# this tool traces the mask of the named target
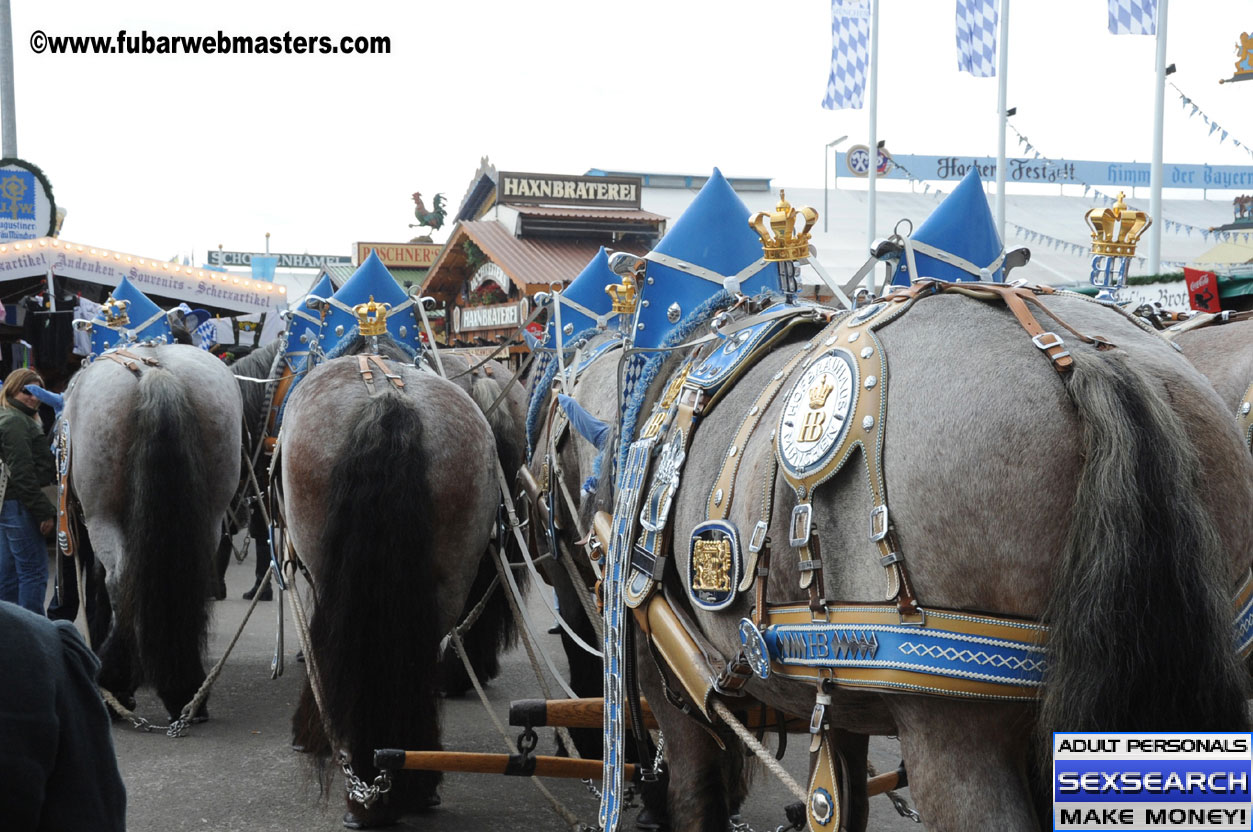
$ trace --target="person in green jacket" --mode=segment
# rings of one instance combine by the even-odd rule
[[[56,508],[42,491],[42,486],[53,484],[56,479],[55,461],[37,417],[38,399],[24,388],[28,385],[43,385],[35,370],[20,368],[11,372],[0,389],[0,457],[7,480],[0,516],[0,600],[16,603],[33,612],[42,614],[48,576],[48,558],[44,539],[55,527]]]

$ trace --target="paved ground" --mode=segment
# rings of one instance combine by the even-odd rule
[[[303,757],[290,749],[288,725],[304,675],[304,666],[293,661],[298,646],[292,624],[287,625],[287,672],[278,681],[268,678],[275,637],[275,603],[261,603],[254,613],[212,694],[210,722],[194,726],[186,739],[169,739],[162,733],[142,733],[121,722],[115,725],[114,736],[122,774],[128,789],[128,826],[133,832],[302,830],[331,832],[342,829],[343,798],[337,781],[333,799],[321,799]],[[527,779],[488,775],[448,774],[442,788],[443,806],[426,815],[409,817],[398,829],[450,830],[483,832],[562,829],[562,823]],[[473,693],[469,698],[444,702],[445,746],[450,749],[500,752],[504,746]],[[228,571],[229,600],[216,603],[209,655],[212,662],[221,655],[249,605],[239,597],[251,584],[252,563]],[[506,659],[504,673],[488,689],[493,709],[505,723],[509,700],[541,696],[523,651],[517,650]],[[763,772],[742,817],[756,830],[773,830],[783,822],[782,807],[790,799],[773,778]],[[583,822],[594,823],[597,803],[580,782],[548,780],[550,788]],[[884,797],[872,800],[872,829],[915,830],[920,827],[899,817]],[[872,746],[872,760],[882,771],[895,766],[898,758],[895,742],[878,739]],[[807,764],[802,742],[791,742],[785,765],[802,780]],[[154,721],[164,716],[152,691],[140,690],[138,711]],[[552,753],[551,732],[542,728],[540,752]],[[557,636],[543,636],[559,654]],[[548,623],[536,608],[536,619]]]

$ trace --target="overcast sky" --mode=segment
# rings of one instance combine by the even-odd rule
[[[454,210],[484,154],[500,169],[578,174],[590,169],[706,173],[716,164],[729,176],[770,176],[776,186],[822,187],[822,145],[843,134],[866,141],[867,111],[821,109],[830,60],[830,13],[828,0],[561,2],[272,2],[220,0],[210,3],[60,1],[12,3],[19,155],[43,168],[68,216],[62,234],[66,239],[154,257],[194,254],[198,263],[220,242],[229,250],[261,250],[269,230],[274,251],[349,255],[352,242],[409,240],[413,191],[445,194]],[[1152,147],[1154,38],[1108,35],[1106,0],[1013,0],[1010,9],[1009,105],[1019,108],[1014,123],[1046,156],[1148,162]],[[878,134],[894,153],[996,155],[996,82],[956,72],[953,0],[882,0]],[[1218,85],[1232,74],[1239,34],[1253,29],[1253,4],[1245,0],[1175,0],[1170,4],[1168,61],[1178,65],[1173,81],[1233,136],[1253,144],[1253,82]],[[116,36],[122,28],[130,35],[283,35],[385,35],[392,41],[389,55],[56,55],[31,51],[31,34]],[[1190,118],[1169,86],[1166,97],[1165,161],[1253,165],[1248,153],[1209,134],[1200,117]]]

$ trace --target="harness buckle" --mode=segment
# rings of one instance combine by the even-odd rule
[[[1055,347],[1063,346],[1063,340],[1055,333],[1051,331],[1044,331],[1032,337],[1032,342],[1041,350],[1046,351]]]
[[[876,542],[883,540],[887,535],[889,528],[889,514],[887,505],[886,503],[875,506],[870,513],[870,542]]]
[[[821,730],[825,715],[825,710],[827,705],[831,704],[831,697],[827,694],[818,692],[811,716],[809,728],[809,733],[817,735]]]
[[[765,539],[768,531],[768,524],[764,521],[758,521],[752,532],[747,548],[749,552],[755,554],[759,552],[764,544]]]
[[[794,549],[806,546],[810,540],[812,508],[811,503],[799,503],[793,508],[790,526],[790,544]]]

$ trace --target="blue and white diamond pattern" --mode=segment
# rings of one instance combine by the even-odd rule
[[[898,649],[904,654],[979,665],[987,667],[1002,668],[1029,673],[1043,673],[1046,668],[1046,661],[1042,659],[1022,658],[994,653],[990,654],[982,650],[962,649],[910,642],[903,642]]]
[[[1108,0],[1109,32],[1116,35],[1156,35],[1156,14],[1157,0]]]
[[[997,44],[998,12],[996,0],[956,0],[956,41],[958,56],[958,70],[967,72],[976,77],[995,77],[997,61]]]
[[[216,344],[217,332],[217,325],[215,320],[209,319],[196,328],[193,334],[196,344],[202,349],[209,350]]]
[[[869,61],[869,28],[871,11],[868,0],[832,0],[831,6],[832,22],[832,47],[831,70],[822,106],[827,109],[862,109]]]

